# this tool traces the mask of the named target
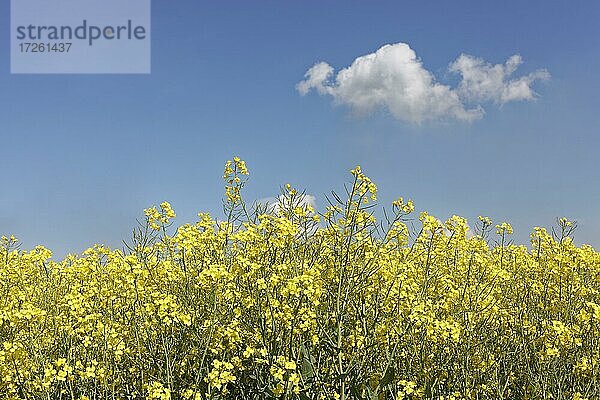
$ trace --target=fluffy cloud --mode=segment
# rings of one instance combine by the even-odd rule
[[[479,58],[463,54],[449,66],[449,70],[462,75],[462,80],[457,89],[458,93],[466,100],[475,101],[490,101],[502,104],[512,101],[531,100],[535,99],[535,93],[531,87],[532,83],[538,80],[545,80],[550,78],[548,71],[542,69],[522,77],[514,79],[510,78],[522,62],[521,56],[515,54],[507,60],[505,64],[492,65]]]
[[[314,209],[316,206],[316,197],[312,195],[308,194],[300,194],[295,200],[293,204],[290,204],[288,199],[283,195],[281,195],[276,198],[267,198],[259,201],[260,204],[264,204],[266,207],[266,211],[275,214],[279,214],[282,207],[285,209],[291,207],[303,207],[309,205]]]
[[[334,70],[330,65],[324,62],[321,62],[316,64],[307,71],[305,75],[305,80],[297,84],[297,89],[302,95],[306,95],[310,90],[314,88],[321,94],[331,94],[332,87],[326,85],[327,82],[333,74]]]
[[[466,55],[462,55],[450,65],[449,71],[462,75],[462,80],[456,88],[437,82],[432,73],[425,69],[414,51],[405,43],[384,45],[374,53],[356,58],[350,66],[341,70],[336,75],[333,68],[326,62],[318,62],[305,73],[305,79],[297,84],[296,88],[301,95],[305,95],[314,89],[318,94],[331,96],[337,104],[346,105],[359,115],[364,115],[380,109],[386,109],[397,119],[418,124],[426,120],[453,119],[464,121],[472,121],[480,118],[485,114],[482,106],[473,102],[490,101],[500,103],[517,100],[531,100],[536,96],[531,87],[532,83],[540,79],[545,79],[550,76],[544,69],[520,78],[509,79],[521,62],[520,56],[513,56],[503,65],[491,65],[479,59]]]

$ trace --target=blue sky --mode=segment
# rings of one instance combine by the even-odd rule
[[[191,222],[199,210],[220,216],[223,162],[237,154],[246,160],[252,175],[246,196],[251,200],[273,196],[286,181],[315,195],[320,206],[326,193],[348,181],[348,170],[358,164],[379,185],[381,202],[386,204],[399,195],[414,199],[418,210],[426,210],[443,219],[457,213],[472,220],[481,214],[513,223],[516,241],[525,242],[533,226],[550,226],[556,217],[564,215],[580,222],[576,240],[600,247],[600,169],[598,165],[600,118],[598,99],[600,56],[600,3],[555,1],[501,2],[460,1],[450,2],[353,1],[325,2],[217,2],[153,0],[152,8],[152,75],[10,75],[8,27],[0,35],[0,166],[3,177],[0,192],[0,232],[17,235],[28,248],[41,243],[54,250],[57,257],[79,251],[96,242],[118,247],[147,206],[169,199],[178,214],[178,223]],[[531,85],[538,95],[536,101],[487,102],[484,117],[470,122],[455,119],[429,120],[417,125],[397,118],[385,108],[360,116],[345,104],[335,104],[330,97],[312,92],[302,97],[294,87],[317,61],[325,61],[338,72],[359,57],[393,43],[407,43],[440,84],[457,87],[458,77],[447,68],[462,52],[501,65],[513,54],[520,54],[524,62],[515,73],[515,78],[545,68],[552,78]],[[9,27],[8,1],[0,5],[0,26]]]

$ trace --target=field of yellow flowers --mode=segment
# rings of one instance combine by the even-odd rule
[[[510,243],[511,226],[481,217],[472,232],[464,219],[454,216],[444,223],[426,213],[413,218],[414,203],[399,198],[378,222],[374,216],[377,187],[357,166],[344,196],[332,194],[325,212],[317,214],[301,193],[286,184],[276,205],[246,205],[241,194],[248,175],[245,163],[237,157],[225,165],[224,221],[201,213],[196,223],[173,227],[174,212],[168,202],[145,210],[145,218],[122,251],[97,246],[55,263],[49,250],[40,246],[30,251],[20,251],[15,237],[3,237],[0,247],[0,399],[405,399],[600,399],[600,254],[589,246],[575,247],[570,235],[575,225],[563,218],[552,232],[536,227],[529,247]]]

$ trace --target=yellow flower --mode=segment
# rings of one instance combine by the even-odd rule
[[[171,237],[167,231],[176,215],[168,201],[144,210],[147,225],[137,229],[123,250],[97,245],[61,261],[53,260],[51,251],[39,245],[30,251],[19,249],[14,236],[0,237],[0,398],[14,399],[22,397],[41,398],[135,397],[165,400],[172,398],[222,400],[251,393],[284,398],[347,399],[359,396],[449,400],[504,397],[524,398],[551,397],[583,400],[599,391],[600,356],[597,351],[600,333],[600,253],[588,245],[579,246],[568,236],[577,225],[563,218],[552,231],[534,227],[530,246],[514,244],[505,238],[514,232],[508,223],[493,225],[488,217],[479,217],[476,235],[470,235],[468,220],[454,214],[444,222],[425,210],[419,215],[420,225],[406,215],[415,211],[412,201],[399,198],[392,203],[392,213],[374,207],[378,186],[357,166],[344,196],[333,193],[323,214],[303,203],[303,192],[286,184],[281,195],[291,202],[285,212],[274,213],[245,203],[242,194],[249,170],[238,156],[225,163],[225,219],[199,212],[198,221],[180,226]],[[495,226],[501,240],[485,240]]]

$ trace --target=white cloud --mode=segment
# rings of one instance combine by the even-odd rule
[[[321,94],[329,94],[331,89],[326,83],[333,74],[334,70],[330,65],[324,62],[321,62],[316,64],[307,71],[305,75],[305,80],[297,84],[297,89],[302,95],[306,95],[310,90],[314,88]]]
[[[485,114],[480,104],[470,102],[489,101],[500,103],[516,100],[530,100],[536,97],[530,85],[535,81],[550,76],[544,69],[517,79],[509,79],[521,61],[520,56],[513,56],[503,65],[492,65],[471,56],[462,55],[450,65],[450,71],[461,74],[463,79],[457,88],[438,83],[432,73],[425,69],[414,51],[405,43],[385,45],[373,53],[356,58],[351,65],[335,74],[334,68],[325,62],[318,62],[306,72],[305,79],[295,86],[301,95],[305,95],[313,89],[319,94],[332,96],[335,102],[350,107],[355,113],[363,115],[382,109],[388,110],[396,119],[418,124],[426,120],[453,119],[464,121],[472,121],[480,118]]]
[[[536,80],[544,80],[549,79],[550,75],[545,69],[538,70],[525,76],[514,79],[510,78],[522,62],[521,56],[515,54],[507,60],[505,64],[492,65],[479,58],[468,55],[462,53],[450,66],[450,71],[460,74],[463,78],[457,89],[458,93],[467,101],[490,101],[502,104],[512,101],[533,100],[536,96],[531,86]]]
[[[303,207],[309,205],[314,209],[316,206],[316,197],[312,195],[308,194],[299,195],[294,199],[293,204],[290,204],[289,199],[284,196],[285,195],[280,195],[276,198],[271,197],[259,201],[260,204],[265,204],[267,212],[275,214],[279,214],[282,206],[285,208],[290,207]]]

